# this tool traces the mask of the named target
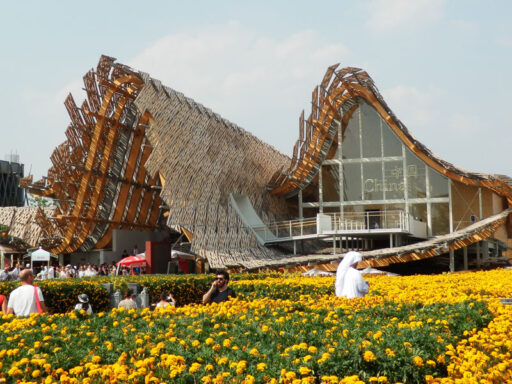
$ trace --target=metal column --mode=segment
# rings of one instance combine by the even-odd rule
[[[451,250],[449,252],[449,266],[450,272],[454,272],[455,270],[455,261],[454,252],[455,251]]]

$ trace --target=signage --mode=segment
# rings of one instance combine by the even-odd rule
[[[49,261],[50,259],[50,255],[49,253],[45,255],[43,254],[39,254],[33,253],[31,257],[32,257],[32,261]]]

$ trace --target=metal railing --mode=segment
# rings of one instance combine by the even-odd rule
[[[380,230],[409,231],[409,221],[405,212],[400,210],[394,210],[392,211],[388,211],[353,213],[349,213],[341,215],[337,213],[333,214],[328,214],[331,218],[332,231],[357,231]]]
[[[266,243],[285,241],[293,239],[311,238],[336,234],[350,233],[373,232],[385,232],[394,231],[409,232],[409,221],[407,216],[404,211],[395,210],[393,211],[365,212],[359,213],[349,213],[342,215],[335,213],[320,214],[316,217],[305,218],[271,223],[264,226],[259,226],[251,228],[260,239]]]

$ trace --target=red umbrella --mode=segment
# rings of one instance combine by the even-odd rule
[[[118,266],[139,266],[144,265],[146,264],[146,260],[144,257],[138,256],[129,256],[122,259],[118,262],[115,264]]]

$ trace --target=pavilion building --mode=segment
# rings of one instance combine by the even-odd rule
[[[471,173],[438,158],[413,136],[388,107],[367,73],[357,68],[329,67],[320,85],[313,90],[311,115],[300,117],[299,136],[291,157],[287,156],[200,104],[144,73],[131,69],[103,55],[96,71],[90,70],[83,79],[88,97],[79,109],[70,95],[65,103],[72,121],[66,132],[67,141],[56,148],[51,157],[53,165],[44,181],[26,186],[56,200],[57,206],[51,211],[32,213],[41,230],[31,232],[30,244],[43,244],[54,253],[115,249],[115,231],[155,231],[164,226],[189,242],[189,250],[200,258],[197,266],[238,270],[256,270],[264,268],[304,269],[312,265],[333,271],[343,252],[359,249],[363,255],[361,266],[387,266],[424,259],[428,263],[445,259],[451,271],[505,260],[511,232],[512,191],[509,177]],[[0,222],[17,229],[14,211],[11,216],[0,213]]]

